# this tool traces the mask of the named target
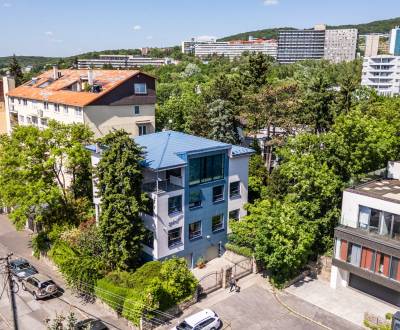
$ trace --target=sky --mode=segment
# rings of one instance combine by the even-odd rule
[[[331,25],[361,23],[400,16],[400,0],[394,0],[178,0],[62,0],[0,0],[0,56],[16,55],[69,56],[89,51],[110,49],[171,46],[180,44],[182,40],[200,36],[212,36],[221,37],[242,32],[274,27],[289,26],[299,28],[309,28],[318,23],[325,23]]]

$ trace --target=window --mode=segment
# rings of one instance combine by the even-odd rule
[[[215,232],[220,230],[224,228],[223,219],[223,215],[221,214],[212,217],[212,231]]]
[[[172,247],[181,244],[181,227],[180,227],[168,231],[168,247]]]
[[[68,106],[67,105],[63,105],[63,109],[65,114],[68,114]]]
[[[60,112],[59,104],[54,104],[54,111],[56,112]]]
[[[10,101],[13,105],[14,101],[14,98],[12,97],[11,96]]]
[[[26,118],[22,115],[19,116],[19,121],[20,123],[24,123],[25,119]]]
[[[217,186],[213,187],[213,200],[214,204],[216,202],[223,201],[224,199],[224,187],[222,184],[221,186]]]
[[[146,83],[135,83],[134,86],[135,94],[147,94],[147,87]]]
[[[201,232],[201,221],[199,221],[189,224],[189,238],[190,240],[195,239],[201,237],[202,233]]]
[[[47,111],[48,107],[48,102],[44,102],[43,105],[44,109],[46,109]]]
[[[190,159],[189,164],[189,184],[192,185],[208,182],[215,180],[223,179],[224,175],[224,154],[218,154],[218,155],[202,157]]]
[[[231,198],[240,196],[240,181],[235,181],[237,182],[231,182],[230,185],[230,196]]]
[[[26,117],[27,122],[28,124],[32,124],[32,120],[31,117]]]
[[[139,105],[135,105],[134,108],[134,114],[140,114],[140,109]]]
[[[190,191],[189,200],[189,208],[193,208],[200,207],[201,205],[201,192],[200,190],[196,190],[194,191]]]
[[[142,243],[147,246],[151,248],[152,250],[154,247],[154,233],[150,230],[146,228],[145,229],[144,237]]]
[[[75,107],[75,116],[81,116],[82,114],[82,108],[78,107]]]
[[[172,214],[181,212],[182,210],[182,196],[180,195],[178,196],[170,197],[168,200],[168,214]]]
[[[400,264],[399,259],[395,257],[392,257],[390,271],[390,278],[394,279],[395,280],[400,280],[400,267],[399,269]]]
[[[147,126],[145,125],[138,125],[139,131],[139,133],[140,137],[142,135],[146,135],[147,133]]]
[[[18,104],[21,104],[21,99],[18,99]]]
[[[239,218],[240,210],[238,209],[236,209],[229,212],[229,219],[235,220],[239,220]]]
[[[26,106],[27,106],[27,102],[28,103],[26,99],[23,99],[23,105]]]
[[[47,119],[46,118],[42,118],[41,117],[40,122],[42,126],[47,126],[48,124]]]
[[[32,118],[32,123],[35,125],[39,124],[38,123],[38,118],[36,116],[32,116],[31,120]]]
[[[361,258],[361,246],[351,243],[349,243],[347,259],[347,263],[348,262],[355,266],[360,266]]]

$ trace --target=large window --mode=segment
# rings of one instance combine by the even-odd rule
[[[238,209],[236,209],[229,212],[229,219],[234,220],[239,220],[240,214],[240,210]]]
[[[190,240],[198,238],[200,238],[202,234],[201,229],[201,221],[199,221],[189,224],[189,238]]]
[[[222,179],[224,176],[224,154],[217,154],[219,155],[209,156],[203,157],[190,159],[189,164],[189,181],[190,185],[208,182],[215,180]]]
[[[139,131],[139,136],[144,135],[148,134],[147,133],[147,126],[142,124],[143,125],[138,125]]]
[[[351,243],[349,243],[347,259],[347,263],[348,262],[355,266],[360,266],[361,258],[361,247],[362,246]]]
[[[201,191],[199,190],[192,190],[194,191],[190,191],[189,198],[189,208],[192,208],[201,207]]]
[[[212,231],[215,232],[223,229],[224,228],[223,219],[223,215],[221,214],[212,217]]]
[[[135,94],[147,94],[147,87],[146,83],[135,83],[134,86]]]
[[[360,206],[359,212],[358,227],[372,233],[400,240],[400,216],[395,214],[363,206]]]
[[[240,181],[235,181],[237,182],[231,182],[230,185],[230,198],[232,198],[240,196]]]
[[[214,203],[219,202],[224,200],[224,186],[222,185],[218,186],[213,187],[213,201]]]
[[[152,250],[154,247],[154,233],[150,230],[146,228],[145,231],[142,243],[147,246],[151,248]]]
[[[168,247],[172,247],[181,244],[182,240],[181,233],[182,235],[182,228],[180,227],[168,231]]]
[[[172,214],[181,212],[182,210],[182,196],[180,195],[178,196],[170,197],[168,200],[168,214]]]

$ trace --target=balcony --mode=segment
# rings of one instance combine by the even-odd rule
[[[163,193],[175,191],[183,189],[182,183],[182,179],[181,178],[173,177],[171,176],[170,178],[166,180],[162,180],[147,182],[143,184],[143,191],[147,192],[148,193],[163,194]]]

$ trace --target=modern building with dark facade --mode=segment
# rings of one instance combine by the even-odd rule
[[[277,58],[279,63],[286,64],[293,63],[297,61],[309,59],[314,60],[322,59],[324,57],[325,49],[325,26],[317,26],[313,29],[307,30],[285,30],[279,32],[278,41],[278,53]]]
[[[394,305],[400,306],[400,162],[389,162],[387,172],[382,178],[365,183],[354,188],[346,189],[343,194],[342,211],[340,224],[335,230],[335,245],[332,263],[331,286],[333,288],[350,286]]]

